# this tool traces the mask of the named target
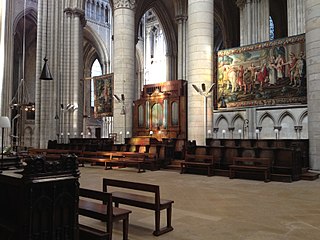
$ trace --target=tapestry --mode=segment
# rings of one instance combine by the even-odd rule
[[[109,74],[107,75],[99,76],[93,78],[94,88],[94,114],[95,118],[98,118],[106,116],[113,116],[113,74]]]
[[[285,104],[301,104],[307,102],[306,70],[305,49],[305,34],[296,36],[237,48],[223,50],[218,52],[217,67],[218,108],[228,108],[254,106]]]

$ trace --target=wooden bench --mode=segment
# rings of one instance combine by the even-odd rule
[[[172,209],[172,204],[175,202],[171,200],[160,199],[160,187],[157,185],[119,180],[103,178],[103,192],[109,192],[107,187],[114,187],[134,190],[138,193],[131,193],[123,191],[112,191],[112,200],[115,204],[115,206],[119,206],[120,203],[123,204],[146,209],[153,210],[155,213],[155,229],[153,233],[156,236],[158,236],[173,230],[171,223]],[[165,228],[160,229],[160,212],[165,209],[167,210],[167,224]],[[153,196],[147,195],[147,192],[152,193]],[[146,191],[146,194],[141,193]]]
[[[214,169],[215,159],[213,155],[209,155],[191,154],[186,154],[185,156],[185,160],[181,162],[181,174],[186,172],[187,169],[201,169],[206,168],[207,170],[207,175],[212,177]]]
[[[55,149],[32,149],[32,148],[28,150],[28,155],[34,156],[35,155],[40,155],[44,156],[54,154],[52,155],[67,154],[74,154],[79,155],[81,152],[81,150],[77,150]]]
[[[233,160],[233,164],[229,166],[229,176],[230,178],[234,178],[236,174],[236,172],[242,172],[261,173],[261,171],[264,175],[264,179],[265,183],[270,181],[271,163],[271,159],[269,158],[264,158],[244,157],[234,157]]]
[[[122,167],[133,166],[137,167],[139,173],[144,172],[145,172],[145,168],[147,165],[151,165],[151,168],[154,169],[156,165],[156,160],[153,154],[150,155],[146,153],[132,152],[112,152],[112,158],[107,162],[107,166],[112,169],[112,166],[118,166]]]
[[[92,228],[88,226],[79,225],[79,232],[88,237],[94,235],[96,238],[105,236],[105,239],[111,240],[112,236],[113,222],[123,220],[123,240],[127,240],[128,238],[129,215],[132,211],[116,207],[112,207],[112,195],[108,193],[89,189],[79,188],[79,195],[80,196],[79,203],[79,214],[88,217],[106,222],[106,229],[105,233],[100,230]],[[97,200],[99,201],[92,201]]]
[[[84,162],[98,163],[103,163],[105,167],[105,169],[108,169],[108,165],[107,162],[110,162],[112,159],[112,152],[102,151],[95,152],[89,151],[83,151],[79,157],[78,158],[79,162],[84,166]]]

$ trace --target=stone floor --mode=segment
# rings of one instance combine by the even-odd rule
[[[137,173],[135,169],[129,168],[109,170],[107,171],[97,166],[80,167],[81,174],[80,181],[81,187],[102,190],[102,177],[149,183],[160,185],[160,191],[162,198],[174,200],[172,224],[175,230],[158,237],[152,235],[154,224],[154,212],[123,205],[121,207],[133,210],[130,216],[129,235],[129,240],[146,240],[150,239],[167,240],[296,240],[315,240],[320,239],[320,179],[313,181],[299,181],[291,183],[272,182],[266,183],[262,181],[235,179],[217,176],[209,177],[203,175],[181,174],[177,171],[168,170],[154,171],[148,171],[144,173]],[[81,216],[80,222],[103,229],[105,224]],[[119,222],[114,225],[114,240],[122,240],[122,226]],[[165,212],[163,212],[161,221],[165,225]]]

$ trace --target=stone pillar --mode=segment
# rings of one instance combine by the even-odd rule
[[[287,0],[287,6],[288,12],[287,10],[288,20],[288,36],[292,36],[301,34],[305,32],[305,5],[304,0]]]
[[[84,19],[84,10],[75,8],[73,12],[73,37],[72,41],[73,43],[72,47],[71,61],[73,74],[71,80],[70,78],[71,84],[71,101],[74,106],[73,110],[71,114],[71,118],[70,127],[72,136],[76,136],[76,137],[80,136],[80,132],[82,131],[82,127],[83,107],[83,100],[84,102],[83,95],[83,82],[79,80],[82,79],[83,75],[83,59],[83,34],[82,30],[85,24]]]
[[[309,147],[310,168],[314,170],[320,170],[320,130],[319,123],[320,107],[319,109],[320,101],[319,97],[320,93],[320,38],[319,40],[320,33],[320,6],[317,1],[311,0],[305,0],[306,32],[306,54],[307,70],[308,102],[308,125]]]
[[[115,0],[114,3],[114,62],[113,66],[114,78],[114,93],[120,97],[123,93],[125,97],[125,115],[121,115],[122,104],[120,103],[114,102],[114,132],[119,134],[120,131],[124,134],[128,131],[132,132],[132,121],[133,117],[132,112],[132,105],[134,94],[135,64],[135,12],[134,10],[136,5],[134,0]]]
[[[0,54],[0,100],[0,110],[1,116],[6,116],[10,117],[11,111],[9,105],[11,100],[13,96],[12,92],[13,72],[13,50],[14,46],[13,35],[14,35],[13,30],[12,17],[14,14],[14,5],[13,1],[2,1],[0,8]],[[7,144],[8,137],[4,137],[5,144]]]
[[[47,147],[48,140],[56,139],[56,133],[64,134],[64,140],[69,132],[71,137],[79,136],[82,129],[83,86],[80,80],[83,76],[83,71],[82,52],[83,48],[82,37],[82,28],[84,25],[84,11],[80,8],[82,4],[78,2],[78,6],[67,7],[66,1],[60,2],[56,5],[53,1],[38,1],[38,9],[39,11],[38,20],[36,68],[37,68],[36,81],[36,97],[35,101],[36,105],[35,134],[35,147],[39,147],[43,148]],[[47,56],[50,70],[53,77],[52,81],[39,79],[43,65],[43,56]],[[72,104],[74,107],[66,111],[67,104]],[[59,124],[55,124],[55,118],[56,114],[59,118]],[[61,112],[60,108],[60,104],[64,104]],[[64,12],[60,11],[65,8]],[[56,128],[52,127],[47,126],[56,126]]]
[[[178,16],[177,15],[176,20],[178,24],[178,79],[181,79],[186,80],[186,63],[187,59],[186,54],[186,33],[187,17],[185,16]]]
[[[0,4],[0,110],[1,116],[7,116],[10,118],[11,111],[9,105],[12,98],[13,97],[12,92],[13,70],[13,65],[12,67],[13,59],[13,35],[12,18],[14,10],[14,5],[13,1],[2,1]],[[4,132],[4,146],[8,146],[10,143],[10,136],[11,129],[6,129]],[[2,134],[0,134],[0,141],[2,141]]]
[[[48,80],[39,80],[44,63],[43,59],[45,56],[48,60],[47,64],[51,70],[52,75],[55,76],[55,75],[52,71],[53,58],[52,43],[52,17],[54,9],[51,1],[38,1],[38,20],[37,43],[36,68],[37,68],[36,77],[36,95],[35,104],[36,108],[35,121],[35,147],[46,148],[47,146],[48,140],[55,139],[55,129],[47,126],[55,126],[54,118],[56,113],[52,110],[53,103],[54,85],[54,81]]]
[[[269,9],[269,0],[237,0],[236,4],[240,9],[240,45],[242,46],[270,40],[269,39],[269,14],[270,16]]]
[[[196,140],[197,145],[205,145],[205,140],[207,129],[212,129],[212,98],[210,97],[206,98],[194,90],[192,84],[196,85],[197,87],[201,89],[201,84],[204,83],[208,89],[213,81],[213,61],[214,47],[213,43],[214,35],[213,28],[214,30],[214,0],[189,0],[188,5],[188,81],[188,140]]]

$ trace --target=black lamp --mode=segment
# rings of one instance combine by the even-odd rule
[[[44,64],[42,70],[41,75],[39,79],[42,80],[53,80],[53,78],[50,71],[49,67],[47,63],[48,59],[46,57],[46,55],[45,55],[44,59],[42,60],[44,60]],[[47,42],[48,43],[47,39],[47,35],[48,19],[48,0],[47,2],[47,7],[46,11],[47,9],[46,20],[46,30],[45,35],[46,33],[46,47],[45,51],[46,50],[45,54],[46,54],[47,54]]]
[[[53,78],[50,71],[49,67],[47,63],[48,59],[46,57],[42,60],[44,60],[44,63],[40,78],[42,80],[53,80]]]

